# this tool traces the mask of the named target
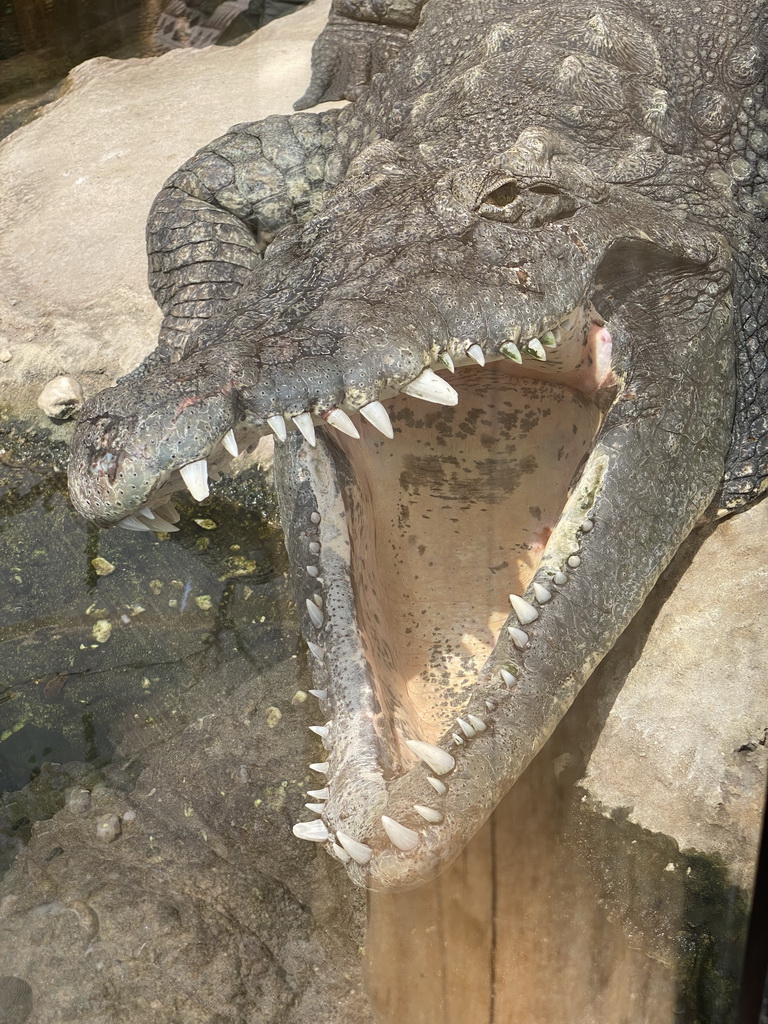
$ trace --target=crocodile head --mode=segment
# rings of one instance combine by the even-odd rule
[[[547,739],[594,668],[619,636],[688,532],[716,495],[729,439],[735,383],[726,249],[716,231],[624,184],[608,184],[543,131],[528,130],[494,159],[451,166],[429,149],[376,142],[358,156],[318,217],[279,233],[250,285],[198,329],[197,348],[180,361],[141,369],[86,404],[74,437],[69,473],[73,502],[88,519],[138,530],[167,529],[174,514],[168,498],[179,486],[204,499],[211,468],[225,468],[235,450],[271,428],[276,436],[276,473],[283,523],[320,711],[311,820],[295,825],[296,836],[322,844],[358,884],[386,890],[420,883],[455,857]]]

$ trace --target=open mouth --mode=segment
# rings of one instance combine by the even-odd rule
[[[277,447],[276,474],[288,546],[323,722],[313,727],[327,755],[311,765],[319,780],[306,806],[316,817],[293,828],[298,837],[324,844],[358,882],[380,888],[417,884],[454,857],[496,803],[501,780],[489,785],[488,800],[468,810],[462,795],[476,759],[494,760],[497,720],[524,685],[522,674],[531,634],[559,601],[580,566],[582,539],[595,528],[594,507],[599,471],[587,461],[615,384],[610,368],[612,339],[593,307],[585,305],[540,337],[510,343],[489,361],[476,343],[450,357],[454,369],[435,376],[431,395],[398,394],[379,403],[377,427],[355,415],[338,430],[323,430],[309,440]]]

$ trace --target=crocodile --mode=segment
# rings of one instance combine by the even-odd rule
[[[766,229],[768,202],[768,106],[765,102],[766,25],[764,0],[696,7],[691,0],[577,0],[567,7],[549,0],[338,0],[314,50],[312,81],[296,113],[235,126],[171,175],[153,204],[147,228],[150,284],[165,315],[157,347],[137,370],[86,402],[74,434],[69,465],[70,496],[79,512],[99,525],[141,531],[178,529],[172,494],[182,488],[204,501],[214,480],[263,435],[274,434],[276,483],[302,627],[323,724],[311,726],[325,749],[310,766],[318,781],[295,835],[324,847],[358,884],[383,891],[419,885],[455,858],[549,737],[602,657],[611,649],[689,532],[758,501],[768,485]],[[342,108],[306,110],[321,99],[355,99]]]

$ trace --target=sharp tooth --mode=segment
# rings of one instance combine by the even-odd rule
[[[323,647],[317,644],[310,641],[307,641],[308,648],[312,654],[318,661],[322,662],[325,655],[325,651]]]
[[[309,543],[308,547],[310,552],[313,554],[319,554],[321,547],[320,542],[314,541]]]
[[[501,669],[500,674],[505,685],[511,688],[517,685],[517,681],[516,676],[510,672],[505,669]]]
[[[485,365],[485,357],[482,348],[477,344],[472,344],[467,350],[467,356],[471,359],[478,363],[481,367]]]
[[[522,364],[522,356],[518,347],[515,343],[510,341],[503,344],[500,348],[500,354],[506,358],[511,360],[518,364]]]
[[[519,341],[522,333],[522,329],[520,325],[517,325],[509,329],[508,336],[509,342],[515,343]]]
[[[287,428],[283,415],[274,415],[267,418],[267,423],[279,441],[285,441],[287,436]]]
[[[336,429],[355,439],[359,439],[360,435],[355,425],[349,416],[341,408],[335,408],[322,415],[324,420]]]
[[[178,532],[178,527],[159,516],[153,516],[150,527],[152,530],[162,532]]]
[[[311,731],[317,735],[323,740],[327,740],[330,734],[330,729],[326,726],[313,726],[308,727],[309,731]]]
[[[201,459],[181,467],[180,472],[182,478],[187,488],[194,499],[198,501],[203,500],[209,496],[207,459]]]
[[[561,571],[557,571],[553,577],[553,581],[556,585],[561,586],[566,583],[568,578],[566,574]]]
[[[567,559],[567,563],[569,567],[576,568],[581,565],[581,558],[577,555],[572,555]]]
[[[311,811],[318,814],[322,814],[325,809],[325,803],[305,803],[304,806]]]
[[[355,862],[361,865],[367,864],[370,860],[373,854],[372,848],[365,844],[355,840],[342,831],[337,830],[336,837],[339,843],[343,848]]]
[[[313,447],[316,445],[316,438],[312,415],[308,412],[304,412],[292,418],[294,423],[309,444]]]
[[[456,733],[452,733],[452,737],[455,744],[463,746],[465,742],[464,737]]]
[[[476,733],[473,727],[467,722],[460,718],[455,719],[459,725],[462,732],[464,736],[470,739],[475,737]]]
[[[545,348],[556,348],[558,340],[556,331],[548,331],[541,335],[540,341]]]
[[[312,595],[312,600],[316,605],[319,609],[323,610],[323,600],[321,595],[316,593]]]
[[[546,361],[546,353],[539,339],[535,337],[524,344],[524,350],[538,360],[542,361]]]
[[[145,523],[140,522],[135,516],[127,516],[116,524],[121,528],[133,531],[151,531],[150,526]]]
[[[146,505],[140,509],[140,514],[146,518],[146,519],[151,520],[155,518],[154,513],[152,509],[149,505]]]
[[[303,822],[295,824],[292,830],[294,835],[298,838],[315,842],[325,842],[329,837],[329,833],[327,827],[321,819],[308,822]]]
[[[428,782],[439,795],[444,795],[448,792],[448,787],[439,779],[432,777],[427,777]]]
[[[233,457],[237,457],[239,454],[239,450],[233,429],[229,429],[223,437],[221,442],[227,452]]]
[[[551,600],[552,596],[551,592],[538,582],[533,582],[533,589],[536,600],[541,604],[545,604]]]
[[[451,373],[455,373],[455,367],[454,362],[450,354],[446,351],[440,351],[438,358],[446,367]]]
[[[442,822],[443,816],[441,812],[437,810],[424,805],[414,804],[413,807],[416,812],[429,823],[436,824]]]
[[[384,828],[393,845],[402,851],[407,852],[411,851],[416,848],[420,840],[419,834],[387,816],[383,814],[381,821]]]
[[[309,768],[319,773],[323,774],[327,774],[329,770],[329,762],[325,762],[315,763],[310,763]]]
[[[310,519],[313,524],[319,524],[321,521],[321,516],[319,512],[313,511],[310,515]]]
[[[535,621],[539,616],[538,610],[531,604],[520,596],[514,594],[510,594],[509,599],[521,625],[527,625]]]
[[[155,512],[163,518],[164,520],[173,524],[179,522],[181,517],[171,501],[168,501],[163,504],[156,507]]]
[[[306,603],[306,607],[311,621],[314,626],[319,629],[323,626],[324,619],[323,612],[317,606],[313,600],[307,598]]]
[[[348,863],[352,859],[348,853],[337,843],[332,843],[332,849],[336,857],[343,863]]]
[[[471,725],[477,734],[486,731],[487,727],[485,721],[477,716],[468,713],[467,717]]]
[[[312,565],[308,565],[306,568],[307,573],[312,577],[316,577],[319,576],[319,567]]]
[[[307,790],[307,795],[317,800],[327,801],[330,795],[330,791],[328,787],[317,790]]]
[[[314,696],[319,700],[325,700],[327,697],[327,690],[323,689],[310,689],[308,692]]]
[[[507,630],[513,641],[515,647],[521,650],[527,647],[529,640],[527,633],[515,627],[508,627]]]
[[[385,436],[391,440],[394,436],[394,431],[388,414],[385,408],[381,402],[375,401],[363,407],[359,410],[361,414],[371,425]]]
[[[413,380],[401,388],[401,392],[420,399],[442,405],[453,406],[458,404],[459,397],[456,391],[444,380],[437,375],[430,368],[426,368]]]
[[[594,523],[591,519],[587,519],[582,522],[581,527],[582,532],[587,533],[591,532],[594,527]]]
[[[455,765],[455,760],[452,755],[438,746],[420,740],[406,740],[407,745],[413,753],[438,775],[443,775],[451,771]]]

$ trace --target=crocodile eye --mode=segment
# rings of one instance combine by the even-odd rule
[[[501,208],[511,204],[518,198],[519,193],[514,182],[507,181],[483,197],[482,202],[483,205],[490,205]]]

